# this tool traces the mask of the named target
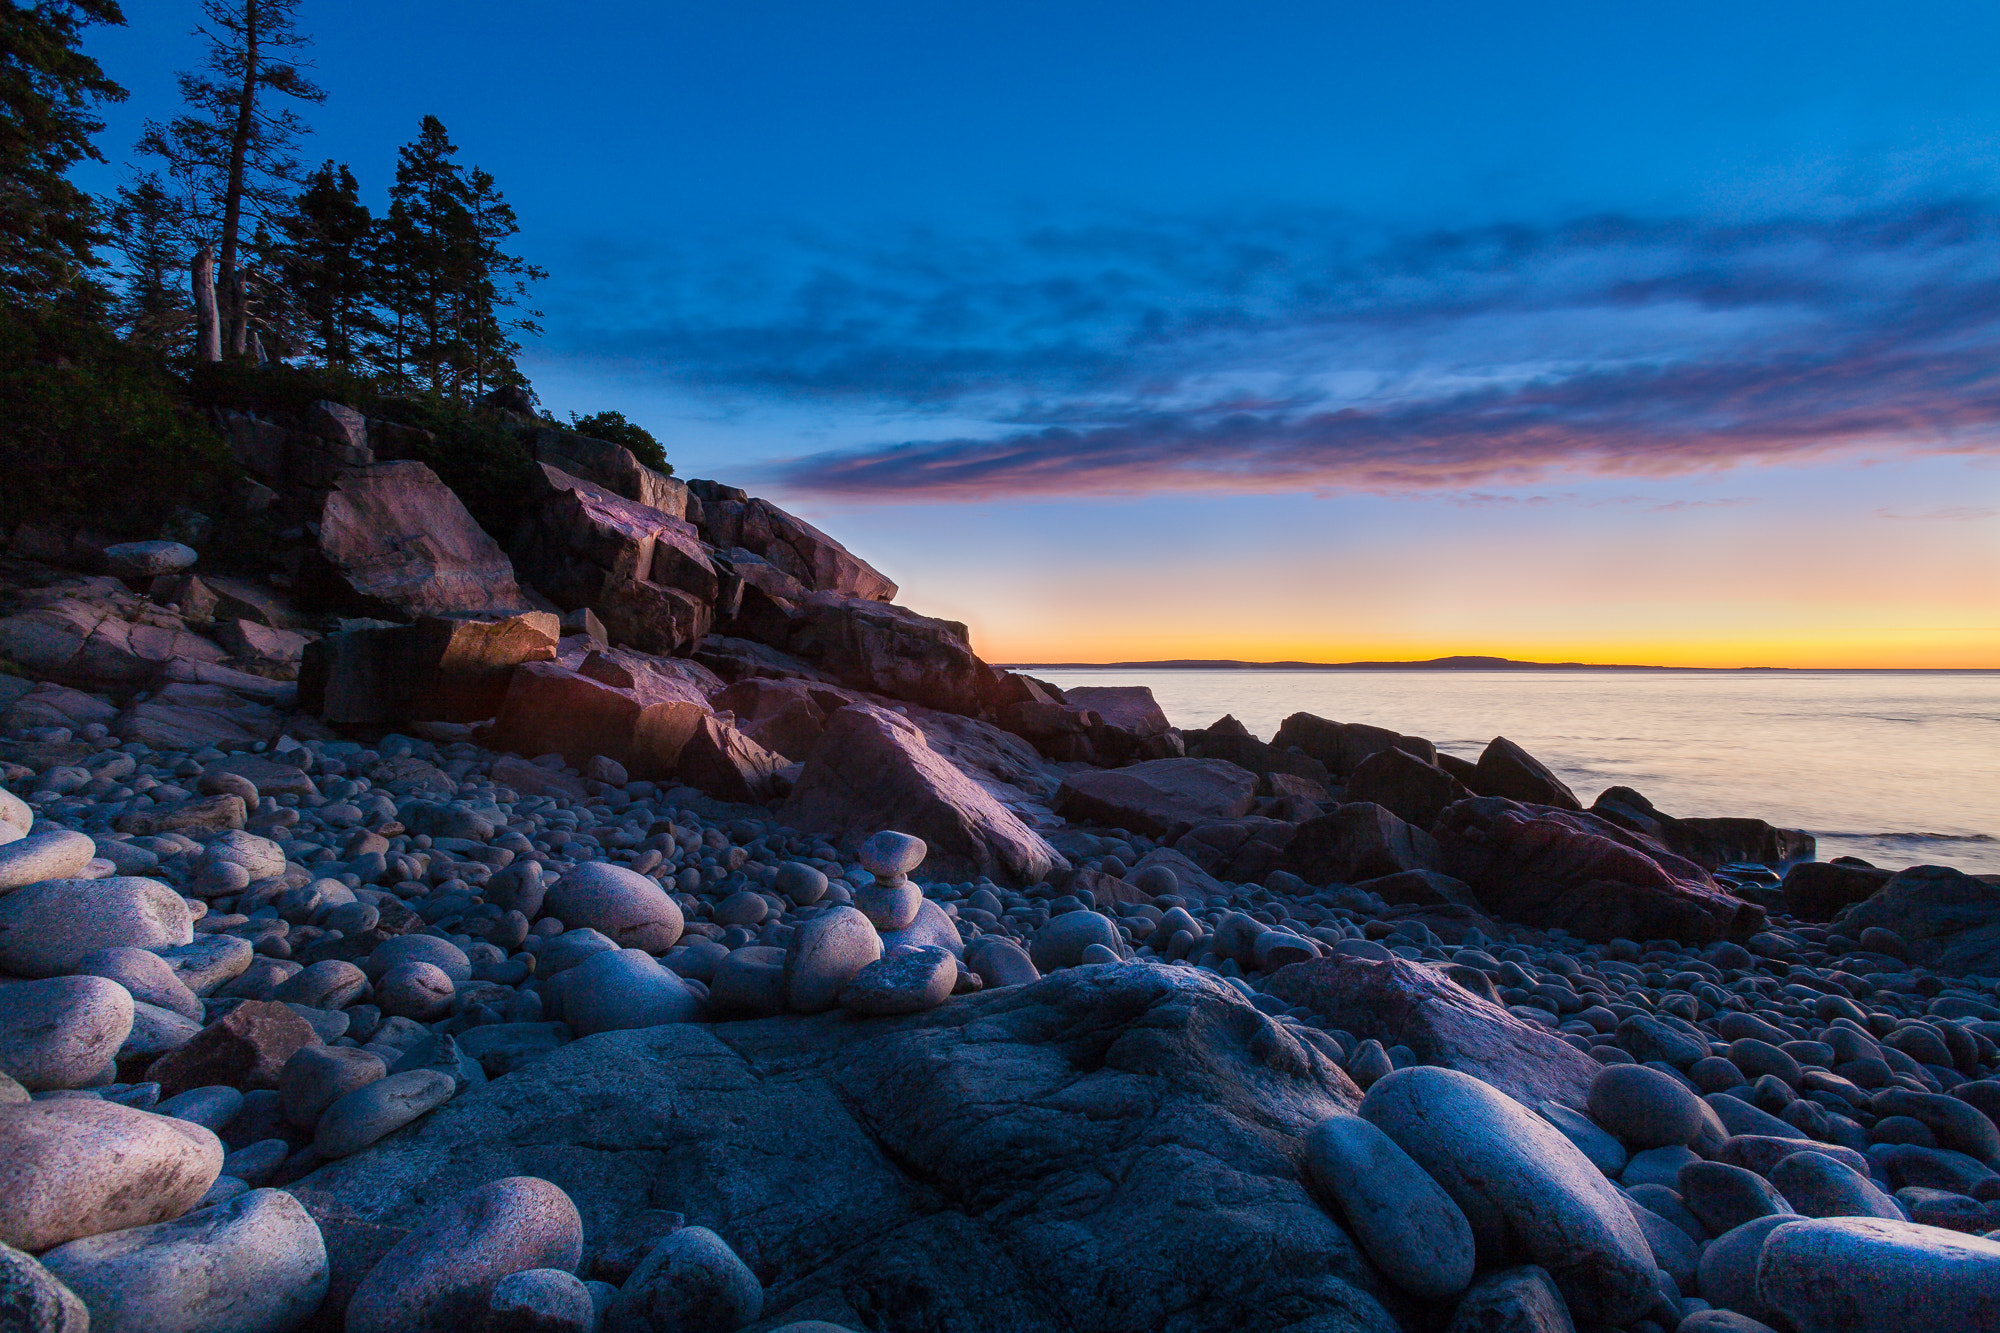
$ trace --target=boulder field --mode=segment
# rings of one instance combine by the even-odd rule
[[[1813,862],[1810,838],[1754,820],[1675,819],[1624,787],[1586,804],[1532,755],[1501,737],[1469,759],[1392,730],[1296,714],[1267,742],[1232,720],[1179,731],[1142,689],[1061,690],[978,661],[961,628],[894,606],[895,586],[813,527],[727,486],[661,477],[616,446],[540,426],[528,430],[541,482],[516,533],[487,535],[381,423],[323,404],[304,422],[226,422],[267,506],[298,525],[292,572],[207,570],[201,541],[114,544],[23,529],[0,573],[0,1161],[0,1324],[32,1330],[719,1330],[1560,1330],[1962,1333],[2000,1321],[2000,884],[1949,869]]]

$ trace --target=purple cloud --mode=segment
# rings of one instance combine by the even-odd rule
[[[1665,475],[1841,450],[1951,453],[1990,450],[2000,438],[2000,208],[1979,199],[1907,202],[1738,223],[1598,217],[1556,226],[1500,226],[1402,236],[1323,214],[1031,229],[1006,242],[915,236],[856,246],[794,237],[700,282],[677,270],[654,285],[675,313],[586,339],[575,355],[615,357],[718,399],[839,404],[912,419],[946,415],[988,428],[789,459],[769,474],[785,490],[881,501],[1191,491],[1436,491],[1528,482],[1556,474]]]

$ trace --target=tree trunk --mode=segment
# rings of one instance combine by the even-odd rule
[[[197,359],[204,362],[221,361],[221,335],[216,296],[215,275],[216,259],[214,245],[205,243],[195,257],[192,267],[193,294],[197,313]]]
[[[235,128],[232,137],[228,176],[225,191],[221,257],[221,284],[229,300],[230,347],[233,355],[242,356],[247,348],[247,319],[244,307],[244,285],[238,257],[238,237],[240,229],[248,145],[253,127],[259,52],[258,22],[262,0],[242,0],[245,20],[242,81]]]

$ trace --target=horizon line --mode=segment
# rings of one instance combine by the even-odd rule
[[[1280,670],[1349,671],[1384,670],[1425,671],[1506,671],[1551,670],[1640,672],[1810,672],[1815,671],[1929,673],[1996,673],[2000,667],[1869,667],[1752,665],[1732,666],[1676,666],[1655,664],[1544,662],[1479,655],[1453,655],[1427,659],[1324,662],[1297,660],[1255,661],[1240,659],[1201,659],[1191,658],[1090,662],[1027,661],[994,664],[997,668],[1014,671],[1031,670],[1139,669],[1166,670]]]

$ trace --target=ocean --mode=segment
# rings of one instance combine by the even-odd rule
[[[1815,834],[1820,860],[1849,854],[1892,869],[1929,862],[1973,872],[2000,872],[2000,672],[1694,672],[1174,669],[1027,669],[1026,673],[1059,685],[1140,684],[1148,686],[1176,727],[1203,727],[1229,713],[1267,741],[1285,716],[1300,710],[1343,722],[1363,722],[1429,738],[1442,750],[1473,760],[1492,737],[1504,734],[1548,764],[1587,804],[1607,786],[1631,786],[1672,816],[1752,816]]]

